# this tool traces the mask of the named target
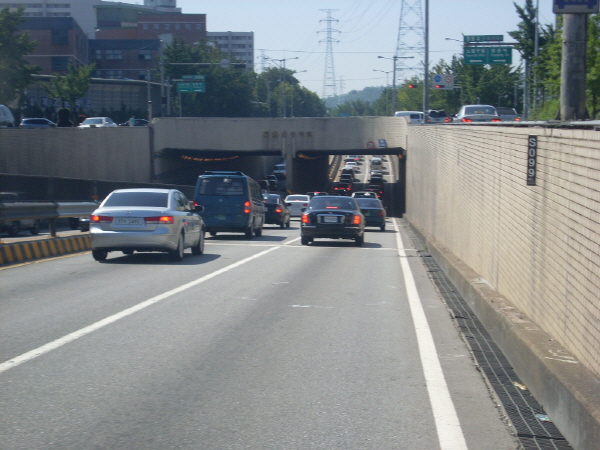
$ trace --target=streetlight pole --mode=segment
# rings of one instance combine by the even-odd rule
[[[385,73],[386,75],[386,89],[389,89],[389,73],[393,72],[391,71],[385,71],[381,70],[373,69],[373,71]],[[386,115],[389,115],[389,91],[388,94],[386,96]]]
[[[292,85],[291,94],[291,115],[292,119],[294,116],[294,110],[293,106],[294,96],[294,89]],[[301,71],[294,71],[294,74],[298,73],[302,73],[307,72],[307,70],[303,70]]]
[[[378,58],[384,59],[388,59],[393,60],[393,72],[392,95],[393,95],[392,102],[392,113],[394,113],[396,109],[396,76],[397,60],[400,59],[411,59],[415,57],[413,56],[406,57],[398,56],[394,55],[394,56],[390,58],[382,56],[378,56]]]
[[[286,118],[286,112],[287,108],[286,107],[284,86],[285,68],[285,64],[287,60],[299,59],[299,57],[293,57],[291,58],[275,59],[271,58],[267,58],[267,59],[276,63],[279,62],[280,74],[280,111],[281,117]]]

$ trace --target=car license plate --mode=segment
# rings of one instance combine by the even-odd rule
[[[115,220],[115,224],[118,225],[144,225],[144,220],[141,218],[116,218]]]
[[[338,223],[338,217],[336,216],[324,216],[323,218],[323,222],[326,223]]]
[[[224,221],[226,220],[226,216],[224,215],[217,215],[216,214],[215,219],[220,221]]]

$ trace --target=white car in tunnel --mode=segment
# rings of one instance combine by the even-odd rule
[[[302,208],[307,208],[311,198],[307,195],[301,195],[295,194],[293,195],[288,195],[285,199],[286,205],[290,211],[290,216],[295,217],[300,217],[302,214]]]

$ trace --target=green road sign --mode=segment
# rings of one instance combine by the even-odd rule
[[[465,35],[462,40],[466,43],[488,42],[492,41],[497,42],[502,42],[503,40],[503,35],[471,35],[469,36]]]
[[[177,93],[188,93],[201,92],[205,92],[206,88],[205,82],[177,82]]]
[[[205,81],[205,75],[182,75],[182,79],[185,80],[204,81]]]
[[[464,46],[464,65],[502,64],[512,64],[512,47],[505,46],[501,47],[470,47]]]

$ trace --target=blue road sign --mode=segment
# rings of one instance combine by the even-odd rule
[[[600,0],[554,0],[553,5],[553,12],[556,14],[592,14],[600,12]]]

